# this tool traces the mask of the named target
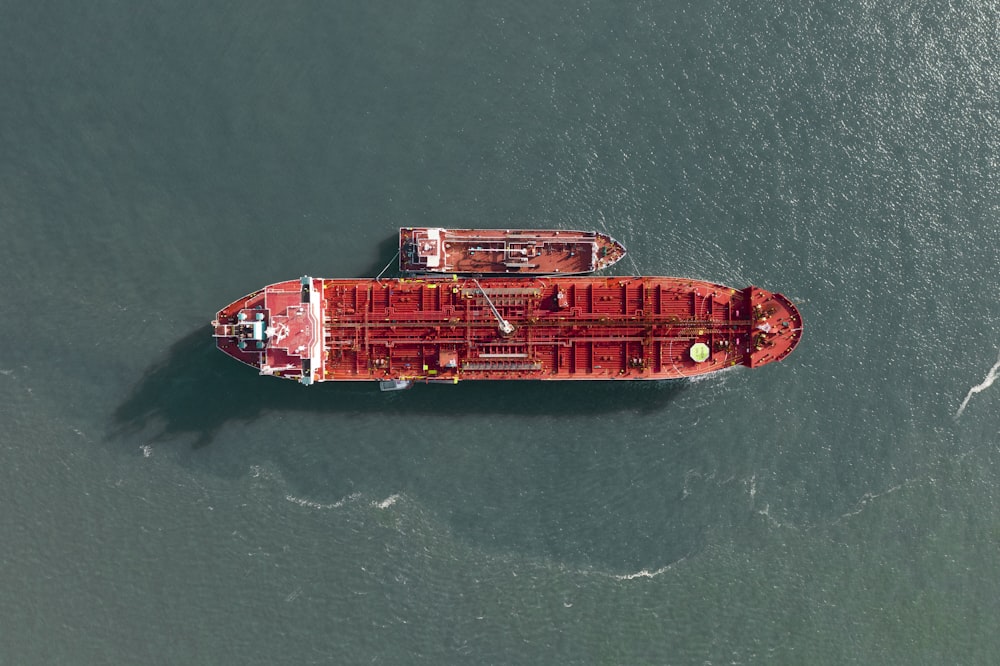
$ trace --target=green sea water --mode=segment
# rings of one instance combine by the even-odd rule
[[[1000,653],[1000,384],[991,386],[1000,350],[1000,6],[984,0],[825,3],[803,0],[752,6],[731,2],[243,2],[0,1],[0,313],[0,664],[993,664]],[[291,278],[371,276],[391,259],[399,225],[563,227],[606,230],[630,248],[616,272],[686,276],[780,291],[800,304],[806,328],[802,345],[782,363],[686,383],[462,383],[384,395],[369,386],[303,386],[257,375],[213,350],[208,323],[218,308],[265,284]]]

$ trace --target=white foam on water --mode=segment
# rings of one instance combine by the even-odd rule
[[[353,501],[359,497],[361,493],[354,493],[332,503],[321,503],[304,498],[300,498],[289,494],[285,496],[285,500],[305,507],[318,510],[326,510],[339,508],[343,506],[349,501]]]
[[[893,486],[879,493],[865,492],[855,504],[855,508],[850,511],[843,513],[838,519],[834,520],[832,524],[838,524],[842,521],[852,518],[860,514],[872,504],[876,500],[880,498],[896,492],[912,484],[916,480],[912,479],[907,479],[901,483]]]
[[[962,402],[954,417],[956,420],[961,417],[972,396],[990,387],[1000,376],[1000,354],[997,361],[988,373],[983,382],[971,388]]]
[[[385,509],[388,508],[397,502],[400,498],[400,494],[394,494],[379,502],[374,502],[373,505],[381,509]]]
[[[715,381],[721,384],[728,378],[728,374],[741,367],[740,365],[736,365],[732,366],[728,366],[707,374],[697,375],[686,378],[688,382],[693,383],[711,381]]]
[[[641,570],[637,572],[629,574],[620,574],[612,575],[611,577],[617,580],[633,580],[641,578],[653,578],[662,574],[670,570],[677,565],[686,561],[687,557],[683,557],[678,560],[662,567],[654,571],[650,571],[646,569]]]
[[[770,504],[765,504],[763,509],[756,510],[756,513],[767,521],[772,527],[782,529],[789,529],[796,530],[799,528],[794,525],[789,523],[779,521],[779,520],[770,514]]]
[[[273,474],[262,466],[258,465],[250,465],[250,471],[251,475],[254,479],[258,479],[262,478],[266,480],[271,480],[274,478]]]

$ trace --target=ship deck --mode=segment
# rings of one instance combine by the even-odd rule
[[[595,232],[564,230],[515,230],[420,228],[401,228],[399,242],[399,267],[402,272],[417,273],[451,273],[489,275],[512,274],[526,275],[539,274],[582,274],[609,267],[625,256],[625,248],[610,236]]]
[[[311,279],[274,284],[219,311],[215,328],[219,349],[262,372],[307,382],[333,380],[406,380],[451,381],[485,379],[612,380],[625,379],[671,379],[705,374],[736,365],[755,367],[785,358],[800,340],[802,327],[796,307],[784,296],[753,287],[737,290],[709,282],[665,277],[561,277],[557,278],[411,279],[377,280]],[[261,330],[237,327],[261,318],[264,340],[253,339]],[[501,331],[500,319],[513,330]]]

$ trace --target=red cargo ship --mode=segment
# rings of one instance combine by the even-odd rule
[[[670,277],[586,277],[515,278],[325,279],[307,277],[271,285],[238,300],[219,311],[213,324],[218,349],[261,372],[309,384],[322,381],[380,381],[383,388],[402,388],[415,381],[506,380],[661,380],[708,374],[738,365],[754,368],[785,358],[801,340],[802,323],[795,305],[784,296],[753,287],[737,290],[710,282]]]
[[[547,230],[454,229],[417,227],[419,228],[401,228],[399,234],[399,270],[410,273],[427,273],[495,275],[511,274],[526,275],[560,274],[565,275],[584,274],[609,267],[619,261],[627,253],[623,245],[606,234],[591,231]]]

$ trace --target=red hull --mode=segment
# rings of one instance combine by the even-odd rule
[[[421,380],[432,381],[541,379],[548,380],[661,380],[704,375],[736,365],[756,367],[785,358],[802,338],[802,323],[796,307],[784,296],[753,287],[739,290],[703,281],[665,277],[523,277],[471,279],[303,279],[275,284],[240,299],[220,311],[212,324],[219,349],[262,372],[311,384],[315,381],[358,380]]]
[[[419,273],[498,275],[565,275],[584,274],[609,267],[619,261],[626,253],[625,247],[608,235],[591,231],[549,230],[452,229],[419,227],[415,228],[401,228],[399,234],[399,267],[402,272]]]

